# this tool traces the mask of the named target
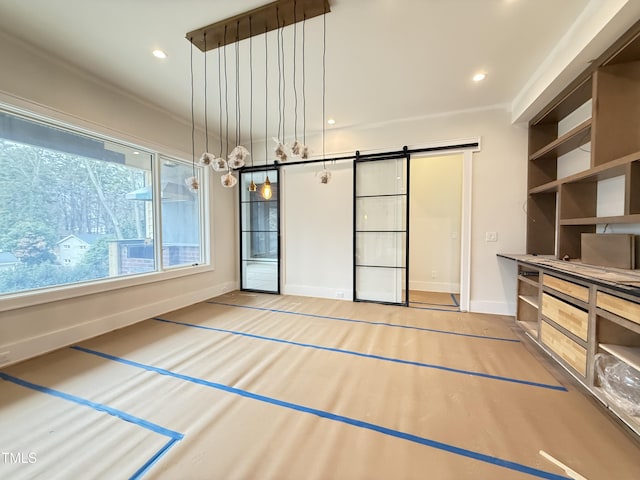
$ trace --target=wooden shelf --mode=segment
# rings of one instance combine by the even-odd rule
[[[595,217],[573,218],[560,219],[560,225],[585,225],[608,224],[633,224],[640,223],[640,214],[634,214],[630,215],[626,215],[606,217]]]
[[[518,297],[522,300],[535,308],[539,308],[538,300],[538,296],[528,295],[519,295]]]
[[[528,193],[531,195],[534,194],[546,193],[557,192],[561,183],[561,180],[556,180],[531,188]]]
[[[539,150],[530,156],[530,161],[534,161],[551,156],[557,157],[567,153],[589,142],[590,140],[592,119],[587,119],[576,127]]]
[[[537,341],[538,333],[538,326],[537,322],[519,321],[515,322],[522,327],[524,331],[532,337]]]
[[[634,347],[610,344],[602,344],[598,344],[599,348],[607,352],[631,366],[640,372],[640,347]]]
[[[537,288],[539,285],[539,275],[534,275],[528,276],[520,274],[518,277],[519,281],[521,281],[530,285]],[[535,280],[531,279],[533,278],[537,279]]]

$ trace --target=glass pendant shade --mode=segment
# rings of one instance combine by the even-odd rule
[[[248,188],[248,191],[251,192],[255,192],[257,191],[257,187],[254,181],[252,179]]]
[[[193,176],[186,179],[185,178],[185,182],[189,188],[189,190],[193,192],[197,191],[199,187],[199,183],[196,177],[194,176]]]
[[[272,195],[271,183],[268,177],[268,175],[262,187],[261,192],[262,197],[267,200],[271,199]]]
[[[246,161],[250,155],[249,151],[244,147],[238,144],[231,152],[228,157],[228,163],[230,168],[237,169],[242,167],[245,165]]]
[[[214,171],[219,172],[228,170],[228,166],[227,162],[224,158],[220,157],[216,158],[215,158],[211,165]]]
[[[237,179],[233,176],[232,172],[228,172],[227,174],[222,175],[221,179],[221,183],[223,187],[227,188],[231,188],[235,186],[237,183]]]
[[[325,169],[319,173],[319,175],[320,183],[324,184],[328,184],[331,179],[331,172]]]
[[[201,156],[199,160],[199,164],[203,166],[208,166],[213,164],[215,160],[215,156],[213,154],[206,152],[204,152]]]

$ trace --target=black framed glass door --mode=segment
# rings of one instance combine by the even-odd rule
[[[241,290],[245,290],[280,294],[280,219],[279,196],[279,181],[278,170],[274,169],[265,171],[240,173],[240,237],[241,279],[240,286]],[[249,191],[249,186],[253,180],[257,186],[256,191]],[[265,184],[268,178],[270,185],[270,193],[266,191]]]
[[[408,202],[409,186],[409,154],[385,158],[357,158],[354,162],[354,280],[353,297],[354,301],[366,301],[402,305],[408,305],[408,278],[409,206]]]

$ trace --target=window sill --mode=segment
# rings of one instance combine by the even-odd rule
[[[61,286],[53,288],[10,294],[0,298],[0,312],[7,311],[60,301],[132,287],[170,280],[215,270],[212,265],[195,265],[191,266],[178,267],[160,272],[154,272],[146,274],[95,281],[89,284],[81,284]]]

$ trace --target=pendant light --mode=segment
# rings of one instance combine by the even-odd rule
[[[207,46],[206,48],[207,43],[206,32],[204,32],[204,78],[204,103],[205,137],[205,152],[201,155],[199,160],[199,164],[203,166],[213,166],[215,160],[215,156],[209,152],[208,125],[207,93]]]
[[[198,190],[199,184],[195,170],[195,129],[194,106],[194,92],[193,69],[193,38],[190,38],[190,75],[191,97],[191,135],[192,157],[192,176],[185,179],[185,181],[190,191],[194,192]]]
[[[273,139],[276,144],[274,150],[276,159],[283,162],[287,161],[288,157],[286,151],[286,147],[284,141],[284,134],[281,138],[281,128],[283,124],[282,105],[282,99],[283,93],[282,89],[283,71],[281,59],[281,35],[279,9],[276,9],[277,28],[276,31],[278,67],[278,137]]]
[[[253,41],[252,20],[251,15],[249,18],[249,55],[250,77],[250,146],[252,152],[253,150],[253,53],[253,49],[252,45]],[[257,192],[257,187],[254,181],[253,169],[251,172],[251,181],[247,191],[252,192]],[[253,167],[253,157],[251,157],[251,167]]]
[[[249,151],[245,147],[241,145],[240,130],[241,130],[240,125],[241,116],[240,111],[240,96],[239,89],[240,85],[239,80],[239,68],[240,64],[239,59],[239,19],[236,24],[235,58],[235,66],[236,80],[235,84],[236,102],[236,115],[235,122],[236,136],[235,134],[236,145],[228,156],[228,163],[230,168],[235,169],[243,167],[249,155]]]
[[[265,143],[264,141],[265,149],[265,167],[267,166],[268,158],[268,143],[266,139],[268,134],[268,59],[268,32],[265,26]],[[271,184],[267,173],[266,178],[261,188],[261,196],[266,200],[270,200],[272,197],[272,193]],[[266,174],[266,167],[265,172]]]
[[[322,141],[323,169],[320,173],[319,177],[322,184],[328,184],[331,179],[331,172],[327,170],[325,161],[323,160],[326,158],[325,151],[325,141],[326,119],[326,107],[325,109],[326,101],[326,12],[323,16],[323,44],[322,67]]]
[[[228,94],[227,58],[226,49],[227,27],[225,24],[224,37],[224,46],[223,50],[224,56],[224,67],[225,89],[225,106],[226,128],[226,150],[229,151],[228,145],[229,135]],[[231,188],[237,184],[237,179],[233,175],[229,162],[227,162],[227,172],[221,178],[222,187]]]
[[[218,80],[219,102],[219,136],[220,142],[219,155],[214,160],[212,167],[214,171],[219,172],[228,171],[228,165],[226,160],[223,156],[223,119],[222,114],[223,110],[222,99],[222,78],[221,55],[221,46],[218,42],[217,54],[218,64]]]

